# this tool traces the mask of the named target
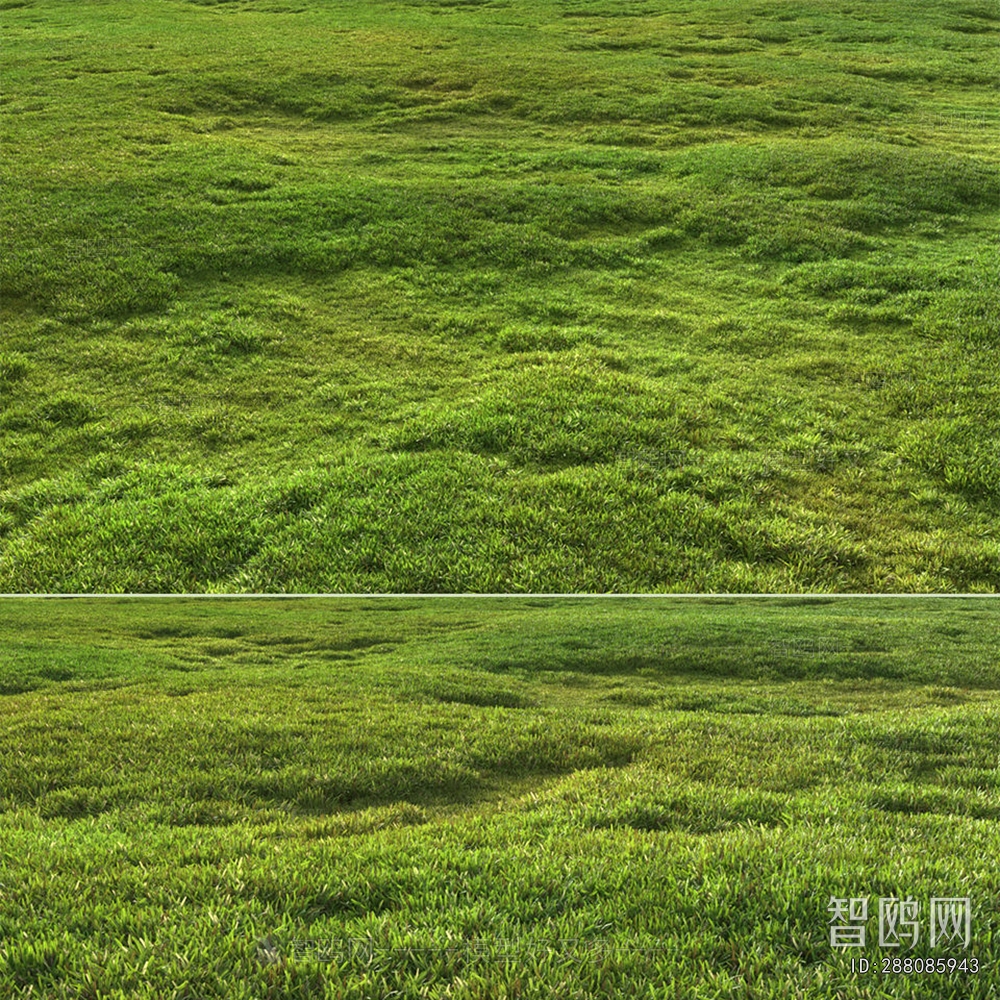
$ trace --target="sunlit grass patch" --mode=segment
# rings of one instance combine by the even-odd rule
[[[864,997],[988,996],[997,922],[986,903],[999,884],[994,841],[998,804],[995,612],[989,599],[527,599],[6,600],[0,630],[0,877],[7,899],[0,916],[0,986],[15,995],[200,996],[371,996],[373,989],[413,996],[599,996],[684,988],[719,997],[747,989],[770,1000],[804,989],[822,996],[859,988],[844,954],[830,946],[830,898],[868,898],[870,941],[855,957],[883,958],[876,941],[879,899],[917,898],[923,928],[932,896],[967,896],[973,906],[965,970],[871,983]],[[924,959],[951,953],[922,935],[912,955]]]
[[[162,2],[142,7],[5,5],[4,20],[15,50],[2,99],[6,143],[0,413],[0,589],[498,589],[994,590],[995,493],[988,442],[996,409],[996,207],[1000,198],[992,105],[995,3],[837,8],[817,3],[450,3]]]

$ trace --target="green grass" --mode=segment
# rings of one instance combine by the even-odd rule
[[[363,2],[28,1],[0,6],[8,49],[1,106],[4,252],[0,270],[0,592],[995,591],[1000,583],[997,226],[1000,216],[996,97],[1000,8],[994,0],[836,5],[818,0]]]
[[[187,1000],[276,997],[531,998],[661,997],[986,998],[995,995],[1000,885],[997,610],[989,599],[525,599],[5,600],[0,630],[0,992],[15,997]],[[878,899],[896,896],[920,901],[921,940],[902,956],[979,962],[979,973],[852,975],[848,959],[865,955],[878,968],[899,953],[878,946]],[[973,907],[971,945],[930,948],[927,906],[933,896],[969,896]],[[868,947],[852,954],[831,948],[829,898],[869,897]]]

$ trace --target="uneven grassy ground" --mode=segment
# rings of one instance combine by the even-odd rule
[[[189,1000],[212,998],[619,998],[980,998],[995,997],[1000,949],[1000,651],[995,604],[984,599],[880,599],[390,600],[7,600],[0,629],[0,991],[15,997]],[[850,973],[850,954],[830,948],[830,898],[869,898],[868,976]],[[912,952],[878,947],[878,899],[916,898],[922,935]],[[972,941],[967,948],[929,944],[930,897],[970,897]],[[881,960],[899,956],[953,960],[952,973],[881,973]]]
[[[996,0],[859,2],[819,0],[403,0],[250,2],[8,0],[0,5],[4,39],[0,387],[0,591],[995,591],[1000,583],[997,232],[1000,210],[997,84],[1000,7]]]

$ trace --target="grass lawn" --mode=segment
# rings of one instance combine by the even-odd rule
[[[52,1000],[618,1000],[995,1000],[1000,976],[1000,612],[990,597],[1000,589],[999,2],[982,0],[0,0],[4,61],[0,108],[0,594],[124,594],[104,599],[6,596],[0,603],[0,996]],[[645,593],[647,598],[544,598],[543,593]],[[788,596],[666,598],[670,592]],[[326,592],[365,598],[252,597]],[[430,599],[402,594],[509,594]]]
[[[1000,954],[1000,633],[996,603],[988,599],[512,599],[8,599],[0,628],[0,994],[11,997],[176,1000],[300,998],[505,1000],[619,998],[891,998],[995,998]],[[868,901],[865,948],[832,947],[830,899]],[[931,943],[931,899],[969,898],[970,936]],[[880,900],[916,900],[897,948],[879,944]]]
[[[0,592],[995,592],[1000,584],[1000,388],[998,58],[1000,3],[990,0],[328,0],[4,0],[0,190]]]

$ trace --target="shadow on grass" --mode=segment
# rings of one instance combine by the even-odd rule
[[[968,650],[915,648],[908,642],[894,643],[891,638],[866,635],[858,631],[814,634],[798,632],[770,640],[751,634],[720,640],[708,637],[695,644],[653,646],[632,650],[609,650],[607,643],[568,640],[511,656],[487,651],[474,662],[477,668],[491,674],[514,676],[529,682],[546,674],[658,679],[750,681],[907,681],[951,687],[993,689],[997,687],[995,662],[981,645],[970,642]]]

